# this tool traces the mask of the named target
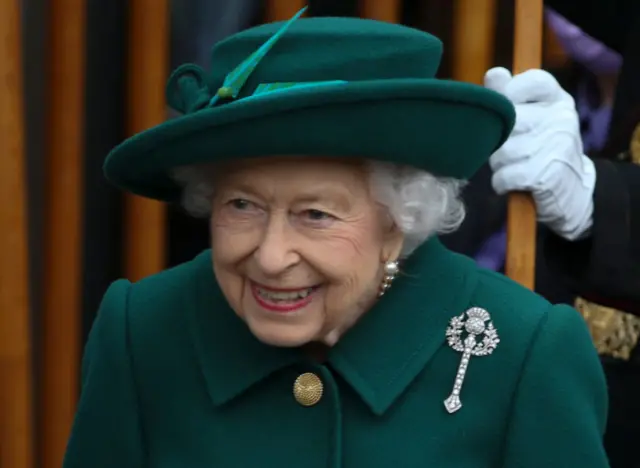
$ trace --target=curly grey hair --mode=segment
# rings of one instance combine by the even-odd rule
[[[372,193],[378,203],[386,207],[393,220],[405,236],[403,248],[401,253],[402,257],[407,257],[418,247],[433,235],[453,232],[458,229],[465,217],[465,209],[460,196],[465,181],[451,178],[439,178],[427,172],[415,168],[374,161],[368,161]],[[187,212],[196,217],[206,217],[210,215],[212,198],[214,193],[212,171],[209,167],[197,166],[178,167],[172,174],[174,179],[184,187],[182,203]]]

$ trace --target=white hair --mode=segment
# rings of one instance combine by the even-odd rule
[[[386,207],[391,217],[405,237],[401,256],[406,257],[433,235],[449,233],[458,229],[465,217],[465,209],[460,196],[465,181],[452,178],[440,178],[420,169],[375,161],[367,161],[372,193],[377,202]],[[183,187],[182,204],[188,213],[197,217],[209,217],[212,208],[214,169],[211,165],[177,167],[173,172],[173,178]]]

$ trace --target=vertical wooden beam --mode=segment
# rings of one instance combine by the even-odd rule
[[[164,122],[167,115],[164,92],[169,70],[169,5],[167,0],[130,0],[129,7],[128,98],[127,131],[131,135]],[[162,203],[132,195],[127,195],[125,205],[125,273],[128,279],[135,281],[165,269],[167,241],[166,208]]]
[[[0,244],[2,248],[0,259],[0,467],[23,468],[33,468],[32,399],[32,376],[30,312],[28,294],[28,246],[26,169],[25,162],[22,58],[21,60],[20,0],[6,0],[0,3]]]
[[[508,241],[505,271],[509,277],[526,287],[534,290],[535,282],[536,236],[536,211],[534,202],[531,196],[525,193],[511,193],[509,197],[508,210],[507,237]],[[543,11],[543,0],[515,0],[515,24],[513,74],[541,67],[542,47]]]
[[[543,26],[543,0],[515,0],[514,52],[513,61],[513,73],[517,74],[533,68],[539,68],[541,64],[542,50]]]
[[[493,60],[496,19],[496,0],[456,0],[454,6],[454,50],[452,66],[453,79],[482,85],[484,74],[493,64]]]
[[[267,0],[266,22],[279,21],[287,20],[304,8],[307,4],[307,0]]]
[[[267,0],[266,7],[266,22],[283,21],[291,18],[299,11],[307,5],[307,0]]]
[[[394,23],[398,23],[401,22],[402,8],[402,4],[401,0],[360,0],[360,17],[365,18]]]
[[[60,468],[75,411],[79,382],[81,323],[82,234],[84,129],[84,97],[86,6],[84,0],[50,0],[48,13],[47,70],[47,81],[45,165],[45,227],[42,336],[42,413],[40,421],[43,468]]]

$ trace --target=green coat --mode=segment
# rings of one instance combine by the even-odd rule
[[[134,284],[122,279],[108,289],[85,350],[82,394],[63,468],[246,468],[252,467],[357,468],[421,467],[464,468],[496,467],[513,468],[598,468],[608,466],[601,442],[607,407],[606,388],[599,361],[581,317],[571,307],[555,306],[498,274],[477,268],[470,259],[451,253],[433,239],[412,256],[391,289],[330,352],[326,364],[313,363],[296,349],[273,348],[258,342],[228,306],[214,280],[209,251],[182,265]],[[449,415],[442,402],[451,392],[461,355],[448,346],[444,333],[451,319],[474,305],[488,310],[501,340],[493,355],[471,358],[461,395],[463,408]],[[321,400],[314,406],[301,406],[292,394],[294,380],[305,371],[317,374],[325,385]]]

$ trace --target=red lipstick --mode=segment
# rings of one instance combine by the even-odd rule
[[[291,300],[281,301],[272,301],[260,294],[260,290],[267,292],[281,293],[301,291],[308,288],[288,289],[280,289],[261,287],[255,284],[251,284],[251,291],[254,298],[259,305],[268,311],[280,313],[290,313],[302,309],[312,302],[316,287],[307,296]]]

